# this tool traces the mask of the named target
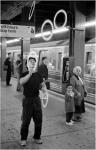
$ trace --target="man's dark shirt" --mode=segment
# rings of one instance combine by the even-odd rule
[[[33,73],[29,80],[28,79],[28,83],[27,81],[23,86],[24,88],[23,92],[24,96],[29,97],[36,97],[40,94],[39,93],[40,86],[43,81],[42,77],[41,76],[38,72],[34,72],[36,73]],[[26,71],[28,72],[23,73],[21,77],[27,76],[26,75],[30,72]]]
[[[41,75],[43,79],[44,77],[46,81],[48,78],[48,69],[46,65],[45,64],[41,64],[38,69],[38,71]]]
[[[11,63],[10,58],[6,58],[5,62],[3,63],[7,66],[8,66],[7,72],[11,72]]]

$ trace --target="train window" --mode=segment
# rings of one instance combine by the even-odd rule
[[[52,70],[56,71],[56,48],[53,48],[49,51],[48,56],[48,68],[51,72]]]
[[[58,53],[58,71],[61,71],[61,63],[62,53],[60,53],[62,52]]]
[[[54,58],[53,60],[51,56],[51,59],[48,60],[50,60],[48,64],[49,71],[50,70],[56,70],[56,60]]]
[[[86,52],[85,65],[85,72],[86,74],[90,74],[91,72],[90,73],[91,69],[92,57],[92,52]]]
[[[91,52],[86,52],[85,59],[85,74],[89,74],[91,76],[95,77],[96,71],[95,57],[95,53],[92,53],[95,51]]]
[[[92,60],[92,52],[87,52],[86,55],[86,64],[91,64]]]
[[[69,57],[69,46],[68,45],[64,45],[63,54],[64,57]]]

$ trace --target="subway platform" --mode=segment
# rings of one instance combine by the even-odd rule
[[[49,91],[49,100],[48,104],[46,108],[43,108],[43,120],[42,135],[43,143],[44,144],[40,145],[37,144],[32,141],[32,137],[34,132],[34,127],[33,120],[31,120],[29,131],[29,134],[26,147],[22,147],[20,144],[20,131],[21,121],[22,101],[22,93],[16,91],[16,79],[11,79],[12,86],[8,87],[7,88],[5,82],[1,82],[1,87],[0,85],[1,91],[1,104],[0,102],[1,108],[0,106],[1,112],[1,134],[0,132],[1,138],[1,149],[88,149],[95,149],[95,106],[86,103],[86,111],[83,115],[83,118],[81,122],[77,122],[73,124],[75,125],[68,127],[65,123],[64,99],[64,97],[59,94],[55,93],[56,92]]]

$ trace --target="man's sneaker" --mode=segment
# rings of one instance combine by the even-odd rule
[[[71,123],[74,124],[74,121],[72,120],[71,119]]]
[[[26,140],[21,140],[21,146],[26,146],[27,143]]]
[[[38,144],[42,144],[44,142],[40,139],[35,139],[33,138],[35,143]]]
[[[66,122],[66,125],[72,126],[74,124],[71,122]]]
[[[12,84],[6,84],[6,86],[12,86]]]

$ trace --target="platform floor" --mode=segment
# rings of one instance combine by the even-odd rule
[[[86,104],[86,113],[83,114],[83,118],[81,122],[78,122],[74,123],[74,125],[70,127],[65,124],[64,100],[64,97],[56,93],[52,92],[49,91],[49,101],[47,107],[44,109],[43,107],[43,120],[42,135],[43,143],[42,145],[38,145],[36,144],[32,141],[32,137],[34,132],[34,128],[33,119],[31,122],[29,130],[29,133],[27,145],[25,149],[95,149],[95,107],[92,105]],[[18,92],[16,92],[16,79],[12,79],[11,81],[12,83],[12,87],[6,87],[5,82],[1,82],[1,104],[0,102],[1,108],[0,106],[1,114],[1,134],[0,132],[1,138],[1,149],[24,149],[20,145],[20,128],[21,124],[22,98],[22,93]]]

